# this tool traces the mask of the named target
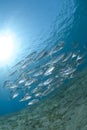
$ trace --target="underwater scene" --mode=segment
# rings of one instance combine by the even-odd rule
[[[87,1],[77,0],[27,0],[17,0],[13,1],[9,0],[0,0],[0,130],[71,130],[87,130],[87,86],[86,88],[87,80],[87,24]]]

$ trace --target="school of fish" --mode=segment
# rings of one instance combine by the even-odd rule
[[[83,65],[86,56],[86,52],[85,51],[83,55],[81,52],[78,48],[78,45],[76,48],[75,45],[70,48],[68,52],[64,51],[66,48],[65,44],[62,40],[61,42],[59,42],[48,49],[48,48],[43,49],[41,52],[35,51],[29,54],[23,59],[17,63],[12,67],[12,70],[8,77],[8,80],[7,78],[5,82],[4,80],[3,87],[4,89],[8,89],[12,100],[16,99],[17,101],[17,98],[19,102],[26,102],[27,105],[31,105],[39,102],[42,98],[47,96],[63,85],[64,82],[69,80],[75,77],[78,70],[78,68],[82,63]]]

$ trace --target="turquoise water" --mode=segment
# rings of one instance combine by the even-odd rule
[[[15,49],[13,53],[13,57],[9,61],[2,65],[1,62],[0,69],[0,115],[3,115],[18,111],[28,106],[29,107],[36,103],[41,102],[43,98],[47,98],[49,94],[53,94],[57,90],[64,84],[76,77],[80,70],[83,70],[87,65],[87,38],[86,40],[87,28],[86,24],[87,22],[87,4],[86,0],[85,1],[77,0],[61,0],[61,2],[58,0],[45,0],[44,2],[41,0],[38,1],[26,0],[26,2],[22,0],[14,1],[9,0],[7,1],[0,1],[0,34],[7,33],[14,34],[16,39],[14,45],[16,49]],[[72,58],[74,53],[77,57]],[[35,53],[30,57],[30,54],[33,52]],[[59,58],[55,61],[57,56]]]

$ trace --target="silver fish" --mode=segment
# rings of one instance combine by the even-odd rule
[[[47,53],[48,54],[46,50],[44,50],[40,52],[37,57],[36,60],[37,61],[45,57],[46,55],[47,57]]]
[[[31,99],[31,97],[28,93],[20,100],[18,101],[21,102],[26,101],[30,99]]]
[[[40,99],[34,99],[28,103],[28,105],[32,105],[40,101],[38,100]]]
[[[12,99],[16,98],[19,94],[20,93],[14,93],[14,96],[13,94]]]
[[[73,58],[77,57],[77,54],[73,53],[72,55],[72,59]]]
[[[63,75],[61,76],[66,76],[70,75],[76,71],[76,68],[68,67],[64,69],[63,68],[62,72],[59,72]]]
[[[50,73],[51,75],[55,67],[54,66],[50,66],[46,71],[44,74],[46,76],[50,75]]]
[[[26,62],[21,66],[21,69],[24,69],[30,65],[28,64],[30,63]]]
[[[70,52],[70,53],[66,55],[66,56],[63,60],[62,62],[67,62],[72,56],[72,52]]]
[[[36,85],[38,86],[34,88],[31,93],[33,93],[33,94],[41,92],[41,90],[44,88],[42,86]]]
[[[30,58],[30,60],[34,58],[36,56],[37,52],[35,51],[31,53],[24,58],[29,60]]]
[[[25,86],[28,86],[36,82],[38,80],[34,79],[29,79],[25,82]]]
[[[78,55],[76,61],[82,60],[83,56]]]
[[[11,68],[14,68],[20,66],[23,62],[23,60],[20,61]]]
[[[43,71],[41,70],[35,73],[34,74],[33,76],[37,77],[38,76],[42,75],[43,73]]]
[[[43,83],[44,82],[42,82],[37,85],[40,87],[44,86]]]
[[[27,71],[26,74],[29,75],[33,74],[36,70],[35,69],[31,69]]]
[[[18,86],[16,84],[12,84],[8,87],[11,89],[16,89]]]
[[[48,85],[54,80],[51,78],[47,79],[43,84],[44,86],[47,85]]]
[[[49,87],[49,85],[45,91],[44,91],[42,95],[45,96],[46,96],[51,93],[54,89],[53,87]]]
[[[74,65],[77,67],[83,63],[85,61],[86,57],[86,52],[85,52],[82,54],[79,53],[76,58],[74,62]],[[80,52],[80,51],[79,50],[79,52]]]
[[[21,84],[25,82],[26,80],[26,78],[21,78],[18,82],[18,84]]]
[[[35,97],[39,97],[43,94],[40,92],[39,92],[35,94]]]
[[[61,42],[56,45],[57,46],[52,47],[51,52],[50,50],[49,55],[51,55],[51,56],[56,53],[63,49],[64,45],[64,42],[62,40]]]
[[[11,81],[10,80],[6,80],[3,85],[3,87],[9,87],[11,85]]]
[[[13,72],[8,76],[12,76],[18,73],[18,71],[16,70]]]
[[[55,58],[50,61],[51,66],[52,64],[56,64],[57,63],[63,59],[65,54],[61,54],[59,55]]]
[[[26,72],[24,72],[20,74],[16,82],[16,84],[21,84],[25,82],[27,78],[26,77]]]
[[[38,92],[39,88],[38,90],[38,87],[37,87],[33,89],[32,92],[33,93],[34,93]]]

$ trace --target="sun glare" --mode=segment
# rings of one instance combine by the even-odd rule
[[[0,36],[0,62],[5,62],[11,58],[13,50],[13,37],[10,35],[4,35]]]

